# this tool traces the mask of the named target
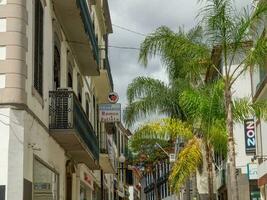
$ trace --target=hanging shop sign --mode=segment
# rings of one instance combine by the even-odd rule
[[[248,119],[244,121],[245,140],[245,143],[246,153],[252,154],[250,153],[256,153],[256,143],[255,124],[254,119]]]
[[[115,92],[111,92],[110,94],[109,92],[108,99],[110,103],[117,103],[119,99],[119,97],[117,93]]]
[[[247,165],[247,169],[248,179],[251,180],[257,180],[258,178],[258,169],[257,171],[258,164],[254,163],[250,163],[248,164]]]
[[[90,171],[84,164],[80,164],[79,166],[80,170],[80,178],[83,183],[91,189],[94,190],[94,179]]]
[[[99,104],[98,109],[99,107],[99,121],[102,122],[108,123],[119,122],[121,121],[121,104]]]

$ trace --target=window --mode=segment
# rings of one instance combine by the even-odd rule
[[[60,53],[58,48],[55,44],[54,49],[54,88],[55,90],[60,87]]]
[[[6,58],[6,47],[4,46],[0,46],[0,60],[5,60]]]
[[[36,0],[35,3],[35,19],[34,41],[34,87],[41,96],[43,96],[43,9],[42,4],[40,0]]]
[[[37,159],[34,159],[33,172],[33,199],[36,200],[48,199],[51,200],[58,200],[58,183],[59,178],[57,173],[56,173]]]
[[[93,115],[94,121],[94,128],[97,135],[97,122],[96,117],[97,119],[96,112],[96,100],[94,94],[93,96],[93,106],[94,112],[93,110],[94,117]]]
[[[72,88],[73,88],[73,72],[71,64],[69,63],[68,71],[67,78],[67,87]]]
[[[90,112],[90,99],[88,94],[86,94],[86,111],[85,109],[86,113],[86,114],[89,120]]]
[[[77,76],[77,83],[78,81],[77,88],[77,94],[79,102],[82,104],[82,83],[81,76],[79,73]]]
[[[6,32],[6,20],[7,22],[6,18],[0,18],[0,32]]]

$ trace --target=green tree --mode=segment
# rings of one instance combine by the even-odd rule
[[[198,84],[202,79],[193,75],[204,73],[202,70],[211,67],[216,71],[223,81],[224,85],[224,100],[227,132],[228,138],[228,158],[230,166],[230,184],[228,187],[231,200],[238,200],[238,188],[236,172],[235,151],[235,144],[233,134],[233,126],[234,122],[233,115],[233,85],[240,76],[254,67],[258,65],[262,66],[265,61],[267,53],[267,39],[265,35],[259,35],[253,26],[263,20],[267,10],[266,1],[261,1],[253,11],[245,9],[239,12],[234,7],[234,2],[230,0],[207,0],[204,7],[198,15],[202,18],[201,22],[204,28],[205,42],[201,39],[201,35],[199,29],[193,35],[197,35],[196,40],[191,40],[183,32],[175,33],[165,27],[159,28],[145,39],[141,46],[140,59],[146,65],[149,58],[159,54],[166,65],[167,71],[174,75],[178,74],[182,74],[193,83]],[[214,46],[219,47],[222,53],[223,67],[222,72],[215,66],[210,58],[209,53]],[[233,62],[239,59],[239,65],[233,69]],[[259,108],[257,114],[264,112]],[[248,42],[253,38],[255,42]]]
[[[207,38],[210,45],[219,47],[222,52],[223,68],[222,73],[218,72],[224,83],[224,100],[226,112],[226,124],[228,135],[228,147],[229,151],[228,154],[230,176],[229,175],[230,185],[228,185],[228,191],[230,200],[239,200],[238,185],[236,171],[236,164],[235,157],[236,153],[235,148],[235,144],[233,132],[234,119],[233,118],[233,85],[239,77],[249,70],[253,70],[252,68],[257,64],[261,65],[265,61],[267,53],[267,39],[265,35],[258,35],[257,31],[253,29],[253,26],[263,20],[267,11],[267,5],[266,1],[261,1],[251,13],[248,9],[244,9],[240,12],[236,11],[233,0],[208,0],[200,13]],[[233,69],[233,62],[237,60],[238,59],[239,65]],[[252,39],[254,39],[253,44],[247,42]]]
[[[161,138],[173,138],[180,137],[186,140],[186,145],[178,155],[177,160],[173,167],[172,172],[170,176],[170,180],[172,187],[176,192],[180,190],[181,185],[201,166],[204,158],[207,164],[209,196],[210,200],[214,199],[213,188],[213,152],[219,152],[226,155],[227,149],[227,136],[225,126],[225,121],[224,108],[222,100],[223,91],[223,87],[222,83],[216,83],[209,86],[195,89],[193,88],[183,91],[177,98],[187,118],[186,122],[178,119],[170,118],[164,119],[157,122],[153,122],[140,127],[133,137],[133,141],[140,138],[153,138],[161,136]]]
[[[158,29],[155,33],[147,37],[141,48],[140,55],[140,61],[146,66],[148,62],[148,57],[158,54],[161,56],[163,63],[168,67],[166,67],[169,78],[169,83],[168,85],[159,80],[146,77],[138,77],[128,86],[127,95],[129,104],[126,109],[124,115],[124,120],[129,127],[137,121],[152,114],[163,114],[167,116],[185,121],[186,117],[183,112],[181,107],[179,104],[177,96],[189,85],[197,85],[205,70],[206,65],[206,61],[209,61],[209,50],[201,42],[202,29],[198,27],[191,30],[186,34],[181,28],[178,33],[174,33],[168,27],[163,27]],[[192,50],[188,51],[181,51],[177,52],[172,50],[179,46],[183,44]],[[190,196],[190,190],[187,188],[187,196]],[[188,70],[190,65],[194,70]],[[172,49],[168,47],[172,45]]]
[[[209,49],[200,42],[200,36],[203,30],[199,27],[193,29],[186,33],[181,30],[177,33],[172,32],[168,27],[160,27],[157,31],[146,38],[141,47],[139,60],[146,66],[148,62],[148,58],[159,54],[166,68],[169,79],[169,85],[159,80],[147,77],[138,77],[128,86],[127,93],[128,105],[125,110],[124,116],[124,120],[128,126],[133,125],[138,119],[157,113],[184,120],[186,118],[177,100],[177,95],[182,92],[185,87],[189,84],[195,85],[199,83],[203,74],[207,68],[206,63],[209,59]],[[190,49],[190,51],[173,51],[183,44],[185,49],[186,48]],[[190,70],[189,66],[193,69],[195,70]]]
[[[188,89],[182,92],[178,98],[184,113],[187,117],[187,122],[178,119],[170,118],[165,119],[155,122],[151,122],[140,127],[135,133],[132,139],[132,141],[140,145],[142,140],[145,145],[149,139],[155,139],[155,138],[163,140],[167,138],[174,138],[179,137],[184,138],[186,142],[185,146],[178,155],[177,160],[172,169],[170,179],[172,187],[175,191],[179,191],[182,184],[201,166],[204,159],[207,164],[209,200],[214,200],[213,173],[213,154],[218,153],[226,157],[227,153],[227,140],[226,119],[223,95],[224,95],[224,85],[222,81],[219,81],[214,83],[206,85],[202,87]],[[266,101],[254,103],[253,104],[246,98],[236,99],[233,105],[233,113],[235,121],[238,122],[242,121],[252,115],[256,115],[261,112],[261,117],[266,117],[267,103]]]

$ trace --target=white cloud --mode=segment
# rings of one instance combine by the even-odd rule
[[[117,0],[109,0],[112,23],[113,23],[141,33],[147,34],[153,31],[158,27],[164,25],[176,30],[177,30],[180,25],[187,29],[192,28],[196,22],[195,16],[196,16],[201,5],[197,3],[197,0]],[[149,66],[145,69],[138,61],[138,50],[131,50],[110,48],[109,51],[111,67],[115,86],[115,90],[119,93],[122,105],[124,108],[127,102],[126,97],[126,90],[129,83],[137,76],[151,76],[167,82],[167,77],[164,70],[161,66],[159,59],[152,60]],[[110,45],[115,46],[122,46],[139,48],[141,43],[144,39],[144,37],[118,28],[113,26],[114,33],[110,35]],[[246,5],[252,0],[236,0],[236,4],[240,7],[241,5]]]

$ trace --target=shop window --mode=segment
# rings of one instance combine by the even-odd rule
[[[58,192],[59,194],[58,188],[58,183],[59,178],[57,173],[56,173],[44,164],[38,160],[36,159],[34,160],[33,173],[33,199],[36,200],[45,200],[43,199],[50,200],[58,200]]]
[[[92,190],[84,185],[85,184],[81,184],[80,187],[80,200],[92,200]]]

